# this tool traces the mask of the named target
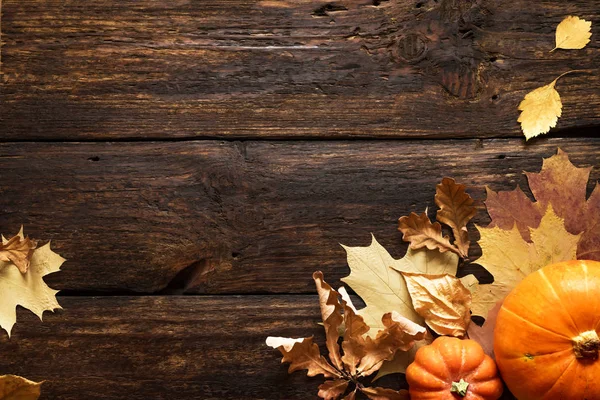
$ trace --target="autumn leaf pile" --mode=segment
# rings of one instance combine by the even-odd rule
[[[520,188],[507,192],[495,192],[488,188],[485,204],[492,221],[487,227],[478,226],[482,256],[474,261],[487,269],[494,277],[493,284],[480,284],[473,275],[462,276],[462,266],[469,262],[470,239],[467,228],[476,211],[473,200],[465,191],[465,186],[445,177],[436,188],[435,201],[439,209],[433,223],[425,213],[412,213],[399,219],[399,228],[410,247],[403,259],[395,260],[374,238],[368,247],[344,247],[351,273],[341,280],[350,286],[367,306],[357,311],[343,286],[337,292],[324,282],[319,271],[313,277],[317,286],[330,363],[321,354],[312,339],[268,338],[269,346],[279,349],[284,356],[283,361],[291,363],[289,372],[307,368],[309,376],[321,374],[330,379],[320,386],[319,396],[326,399],[338,399],[351,389],[344,399],[353,399],[358,390],[372,399],[387,399],[405,398],[405,393],[388,389],[364,387],[359,379],[378,372],[374,380],[388,374],[405,372],[417,349],[431,342],[435,335],[469,337],[479,342],[487,353],[493,356],[493,334],[496,315],[505,296],[527,275],[548,264],[574,259],[600,260],[600,189],[598,183],[588,200],[586,190],[591,168],[577,168],[570,162],[566,153],[559,149],[557,154],[544,160],[540,173],[525,173],[535,201],[530,200]],[[487,318],[482,327],[471,322],[472,314]],[[444,235],[443,223],[453,237]]]
[[[341,295],[325,282],[321,272],[314,272],[313,277],[317,289],[326,338],[326,344],[329,354],[329,361],[321,355],[317,344],[313,343],[312,337],[295,339],[291,338],[273,337],[267,338],[267,345],[280,350],[283,355],[283,362],[290,362],[289,372],[304,369],[308,370],[308,376],[322,375],[328,379],[319,388],[318,396],[327,399],[336,399],[345,394],[351,383],[355,386],[344,399],[349,400],[355,399],[356,393],[360,391],[372,399],[408,399],[407,392],[375,387],[365,387],[359,382],[360,378],[367,377],[378,371],[384,361],[392,359],[397,350],[407,351],[414,345],[415,341],[424,339],[427,333],[425,328],[414,323],[394,311],[386,313],[381,318],[382,329],[372,337],[366,334],[372,329],[352,306],[347,297],[343,299]],[[341,335],[343,339],[341,347],[338,342]]]

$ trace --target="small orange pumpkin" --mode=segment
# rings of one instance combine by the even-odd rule
[[[420,348],[416,353],[414,362],[407,368],[406,376],[409,386],[409,392],[411,400],[496,400],[502,395],[503,387],[494,361],[486,355],[480,345],[475,341],[442,336],[438,338],[431,344]]]
[[[600,363],[598,359],[600,346],[600,261],[568,261],[545,267],[529,275],[515,287],[505,300],[498,314],[494,337],[494,349],[497,363],[503,378],[511,391],[518,399],[537,400],[573,399],[582,400],[600,399]]]

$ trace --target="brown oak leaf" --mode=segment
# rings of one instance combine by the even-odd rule
[[[439,208],[436,217],[438,221],[451,227],[454,235],[455,241],[454,243],[458,249],[460,254],[464,258],[468,258],[468,253],[470,242],[467,229],[467,225],[474,216],[477,211],[473,205],[473,199],[465,191],[466,185],[458,184],[453,179],[445,177],[436,187],[435,201]]]
[[[290,362],[289,373],[305,368],[310,376],[321,374],[328,378],[334,378],[320,385],[318,395],[322,398],[332,400],[339,399],[347,390],[351,382],[356,387],[344,399],[353,400],[357,391],[361,391],[370,398],[385,399],[396,399],[399,392],[377,388],[371,389],[358,382],[359,379],[370,375],[377,371],[386,360],[391,360],[398,351],[407,351],[414,345],[415,341],[422,340],[427,333],[426,329],[394,312],[384,314],[382,318],[383,329],[378,332],[375,338],[368,335],[370,328],[351,306],[329,285],[325,282],[321,272],[315,272],[313,276],[317,289],[326,335],[330,362],[320,354],[318,346],[312,342],[312,337],[299,339],[275,337],[268,337],[266,342],[268,346],[278,349],[283,355],[282,362]],[[339,333],[343,327],[342,355],[338,344]]]
[[[408,216],[404,216],[400,218],[398,228],[403,234],[403,240],[409,242],[412,249],[420,249],[425,247],[431,250],[437,249],[441,252],[451,251],[461,256],[461,254],[458,248],[451,244],[448,236],[443,236],[440,222],[432,223],[425,212],[419,215],[413,212]]]
[[[17,267],[22,274],[26,273],[29,267],[32,254],[34,250],[37,246],[37,242],[28,237],[23,237],[23,229],[22,226],[19,233],[8,240],[3,237],[2,243],[0,245],[0,261],[11,262]]]

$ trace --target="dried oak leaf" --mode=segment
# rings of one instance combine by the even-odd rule
[[[49,288],[43,280],[43,277],[51,273],[59,271],[64,259],[50,249],[50,243],[35,249],[32,254],[29,267],[26,273],[22,273],[12,262],[0,261],[0,328],[6,330],[9,336],[16,321],[16,307],[19,305],[30,310],[41,319],[44,311],[53,311],[61,308],[57,301],[55,296],[58,291]],[[21,231],[20,233],[21,240],[25,240]]]
[[[529,229],[538,227],[547,206],[551,205],[557,215],[564,220],[565,228],[570,234],[582,234],[577,247],[577,259],[588,259],[600,261],[600,186],[598,182],[588,200],[586,196],[586,189],[592,167],[578,168],[570,162],[567,153],[559,149],[556,155],[543,160],[542,170],[538,173],[525,172],[531,190],[537,201],[533,202],[526,197],[519,187],[512,191],[497,193],[487,188],[487,199],[485,203],[491,219],[491,226],[497,226],[503,229],[511,229],[515,223],[525,241],[530,241]]]
[[[442,275],[420,274],[402,272],[410,292],[414,309],[424,318],[427,325],[438,334],[459,337],[464,337],[471,320],[470,308],[471,304],[471,292],[462,284],[461,280],[451,275]]]
[[[13,375],[2,375],[0,378],[0,400],[37,400],[41,393],[41,386],[42,382],[37,383],[21,377]]]
[[[347,251],[347,261],[351,271],[349,276],[342,278],[366,303],[366,307],[357,312],[371,328],[370,334],[375,334],[378,330],[383,328],[382,319],[383,315],[391,310],[396,311],[401,315],[419,324],[423,324],[423,319],[413,308],[412,301],[403,277],[390,268],[406,272],[433,274],[446,274],[455,275],[458,263],[458,258],[456,254],[448,252],[442,253],[437,250],[420,249],[416,250],[410,248],[402,259],[398,260],[394,259],[383,246],[382,247],[372,235],[372,242],[370,246],[364,247],[355,247],[341,246]]]
[[[551,52],[557,49],[582,49],[590,42],[591,34],[591,27],[592,23],[576,16],[568,16],[560,22],[556,29],[555,40],[556,41],[555,48],[551,50]]]
[[[495,359],[493,346],[494,336],[494,331],[496,324],[498,313],[503,303],[504,299],[500,299],[496,304],[488,313],[487,317],[483,325],[479,326],[474,323],[470,324],[467,333],[470,339],[474,340],[480,344],[486,354]]]
[[[16,235],[8,240],[3,237],[0,246],[0,261],[11,262],[18,268],[21,273],[26,273],[29,267],[31,256],[37,245],[36,241],[32,240],[28,237],[23,237],[23,228],[22,226],[20,232]]]
[[[435,202],[440,208],[437,212],[436,219],[440,222],[445,224],[451,227],[455,238],[455,245],[458,249],[459,253],[463,258],[467,258],[470,241],[468,236],[467,225],[474,216],[476,212],[471,196],[465,192],[466,186],[461,184],[457,184],[453,179],[445,177],[436,187]]]
[[[403,240],[410,243],[410,248],[417,250],[425,247],[430,250],[438,250],[443,253],[449,251],[461,255],[460,250],[450,243],[449,237],[442,234],[441,224],[437,222],[432,223],[425,212],[419,215],[413,212],[408,216],[404,216],[400,218],[398,228],[403,234]]]
[[[331,363],[320,354],[318,346],[312,342],[312,337],[298,339],[275,337],[267,338],[266,344],[277,349],[283,354],[282,362],[290,362],[289,372],[307,368],[309,377],[321,374],[328,378],[334,378],[320,385],[318,394],[321,398],[332,400],[340,398],[347,390],[351,381],[355,386],[354,390],[343,399],[350,400],[355,398],[356,391],[361,391],[370,398],[386,400],[396,399],[401,393],[390,389],[368,388],[359,383],[358,379],[371,375],[379,369],[384,361],[392,359],[398,350],[405,351],[411,348],[417,340],[423,339],[427,333],[426,328],[418,325],[394,312],[384,314],[382,318],[383,329],[377,332],[375,337],[367,336],[370,329],[361,316],[357,315],[353,308],[346,303],[333,288],[324,281],[322,272],[315,272],[313,276],[317,289],[327,340]],[[342,325],[343,329],[342,353],[339,348],[338,341]],[[341,318],[331,318],[334,313],[339,314]]]
[[[530,228],[531,243],[524,240],[516,224],[509,231],[496,226],[486,228],[478,227],[482,238],[478,241],[482,251],[482,256],[476,261],[494,275],[494,282],[486,285],[480,285],[472,296],[472,313],[487,318],[488,311],[509,293],[524,277],[546,265],[576,258],[577,246],[582,234],[574,235],[569,233],[565,228],[564,220],[556,215],[551,205],[548,207],[537,228]]]

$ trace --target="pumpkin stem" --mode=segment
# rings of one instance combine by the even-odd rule
[[[594,360],[598,359],[598,351],[600,348],[600,339],[597,334],[595,330],[591,330],[582,333],[578,336],[572,339],[573,343],[573,348],[576,358],[582,358]]]
[[[453,393],[457,393],[459,396],[463,397],[466,396],[468,389],[469,385],[470,384],[462,379],[458,382],[452,382],[451,390],[449,390]]]

